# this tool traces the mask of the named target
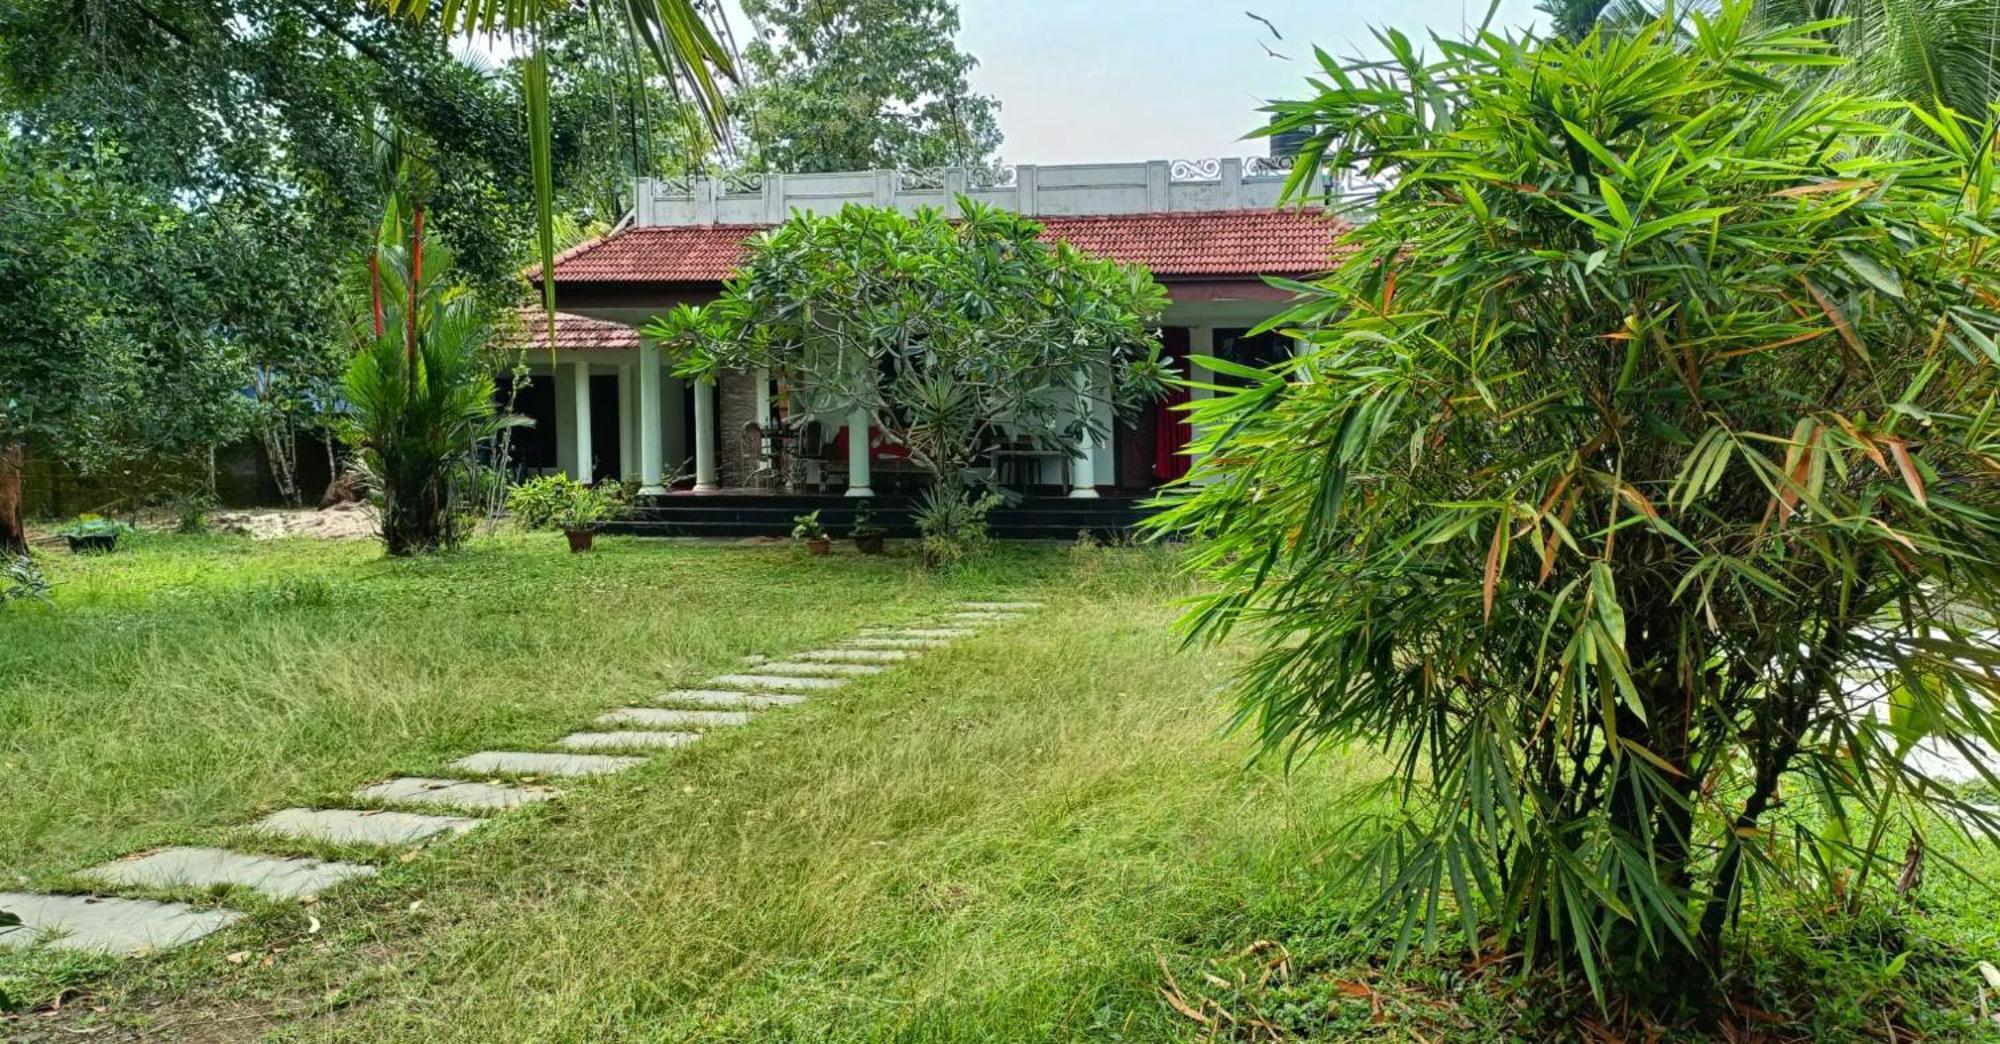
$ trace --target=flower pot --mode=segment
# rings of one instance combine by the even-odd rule
[[[853,538],[857,549],[860,553],[870,555],[880,555],[885,553],[885,533],[856,534]]]
[[[578,553],[590,550],[593,546],[596,531],[592,529],[565,529],[565,533],[571,553]]]
[[[119,536],[114,533],[83,536],[70,536],[66,537],[71,552],[79,554],[88,553],[106,553],[116,550]]]
[[[831,544],[830,538],[824,537],[816,537],[807,539],[806,545],[810,554],[816,556],[824,556],[830,554]]]

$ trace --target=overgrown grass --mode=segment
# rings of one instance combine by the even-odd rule
[[[1182,587],[1165,552],[1014,549],[971,569],[928,575],[902,559],[805,559],[788,550],[603,539],[594,555],[563,555],[551,539],[502,538],[436,561],[385,562],[373,546],[152,537],[104,559],[52,557],[59,607],[0,613],[0,873],[61,887],[66,872],[154,844],[241,839],[229,827],[282,804],[326,802],[389,772],[425,772],[476,748],[545,743],[608,707],[712,674],[746,654],[801,650],[869,624],[917,618],[956,597],[1041,597],[1049,610],[608,779],[567,786],[569,797],[385,865],[382,876],[303,906],[229,899],[254,915],[242,926],[169,956],[120,964],[54,957],[0,958],[0,981],[29,1012],[0,1029],[35,1040],[107,1024],[207,1039],[474,1041],[1135,1041],[1314,1037],[1538,1038],[1596,1017],[1573,989],[1448,953],[1391,971],[1379,936],[1355,924],[1369,897],[1328,887],[1345,856],[1336,829],[1379,766],[1365,753],[1323,757],[1291,774],[1251,764],[1214,694],[1235,662],[1232,650],[1179,654],[1169,628]],[[1767,917],[1742,961],[1745,996],[1776,1012],[1778,1034],[1859,1035],[1886,1018],[1973,1040],[1971,962],[1993,952],[2000,903],[1943,882],[1908,916],[1810,919],[1802,909]]]

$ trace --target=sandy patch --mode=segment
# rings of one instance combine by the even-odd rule
[[[371,506],[364,504],[341,504],[323,510],[301,509],[215,512],[209,520],[215,531],[244,535],[257,539],[273,539],[289,537],[306,537],[335,540],[375,538],[378,534],[376,513]]]

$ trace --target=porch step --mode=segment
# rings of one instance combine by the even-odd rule
[[[838,494],[741,492],[708,494],[677,494],[651,498],[605,528],[607,532],[637,535],[730,537],[790,535],[794,517],[817,510],[825,530],[843,540],[853,525],[858,502]],[[1003,539],[1072,541],[1083,531],[1100,540],[1129,538],[1138,522],[1152,512],[1144,496],[1108,495],[1089,500],[1038,494],[992,512],[988,524],[993,535]],[[916,497],[886,494],[871,498],[874,521],[896,539],[915,537]]]

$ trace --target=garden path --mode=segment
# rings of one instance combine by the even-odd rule
[[[668,691],[644,706],[615,707],[594,720],[591,728],[556,739],[553,751],[487,750],[456,760],[438,777],[398,777],[363,785],[350,795],[352,808],[282,808],[241,830],[261,848],[339,846],[344,851],[411,849],[476,829],[496,814],[558,797],[561,792],[540,779],[576,779],[619,772],[641,765],[661,751],[698,742],[707,730],[747,725],[755,712],[792,706],[994,626],[1020,619],[1042,607],[1037,601],[958,602],[944,617],[921,625],[864,629],[854,638],[777,659],[751,657],[742,670],[713,677],[700,688]],[[239,890],[272,901],[300,901],[378,872],[373,864],[241,851],[218,847],[174,846],[135,854],[76,873],[76,884],[99,894],[0,893],[0,909],[20,918],[19,926],[0,926],[0,949],[42,946],[123,956],[159,951],[195,941],[232,925],[245,915],[237,909],[147,898],[193,889]]]

